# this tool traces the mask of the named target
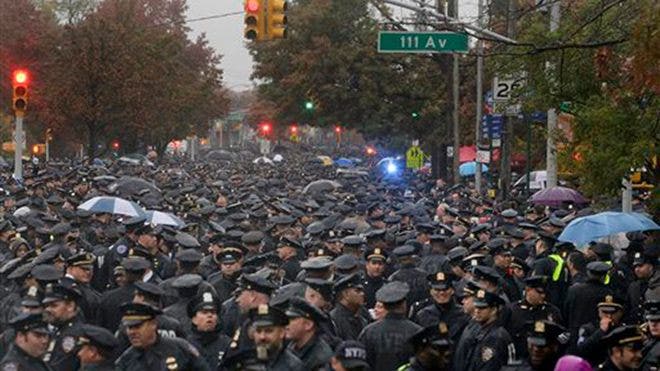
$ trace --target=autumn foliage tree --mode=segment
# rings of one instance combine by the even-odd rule
[[[38,48],[44,58],[33,62],[39,66],[38,117],[41,125],[55,128],[55,135],[83,144],[89,157],[102,154],[112,140],[119,140],[123,149],[127,151],[139,150],[150,144],[162,149],[170,140],[193,134],[204,134],[211,121],[225,114],[228,104],[222,85],[222,72],[219,66],[220,59],[202,36],[193,41],[188,38],[189,29],[185,25],[186,0],[107,0],[96,2],[81,0],[69,2],[71,7],[66,9],[48,7],[32,8],[36,14],[48,14],[59,20],[51,32],[39,34],[47,41]],[[18,3],[31,3],[27,0],[19,0]]]

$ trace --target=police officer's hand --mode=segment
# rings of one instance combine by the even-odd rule
[[[608,332],[612,324],[612,318],[609,316],[604,316],[604,317],[600,319],[600,327],[601,331],[606,332]]]

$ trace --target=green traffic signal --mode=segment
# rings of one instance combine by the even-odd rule
[[[312,110],[314,107],[314,105],[312,101],[306,101],[305,104],[305,109],[310,110]]]
[[[412,115],[412,118],[416,119],[420,117],[419,113],[417,112],[412,112],[411,117]]]

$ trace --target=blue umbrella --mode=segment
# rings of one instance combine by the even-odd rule
[[[351,167],[355,166],[354,162],[351,160],[347,158],[343,158],[343,157],[334,161],[335,164],[340,167]]]
[[[462,176],[472,176],[475,174],[476,170],[476,162],[472,161],[473,162],[468,162],[464,163],[459,166],[459,174]],[[488,172],[488,167],[484,164],[482,164],[482,172]]]
[[[561,234],[558,239],[565,242],[571,242],[578,246],[582,246],[597,239],[619,233],[639,231],[656,230],[660,228],[655,222],[644,215],[639,213],[607,212],[603,212],[598,214],[577,218],[569,223]]]
[[[139,205],[134,202],[123,199],[122,198],[101,196],[102,197],[93,197],[79,206],[77,208],[95,213],[102,213],[117,214],[131,216],[141,216],[145,214],[144,210]]]

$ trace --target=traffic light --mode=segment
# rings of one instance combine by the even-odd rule
[[[296,135],[298,132],[298,127],[294,124],[295,125],[291,125],[290,130],[290,131],[292,135]]]
[[[259,126],[259,132],[260,132],[262,136],[266,137],[269,136],[272,130],[272,126],[270,122],[261,122]]]
[[[373,156],[377,154],[377,152],[375,148],[371,146],[367,146],[366,149],[366,154],[369,156]]]
[[[28,99],[28,94],[29,74],[27,70],[23,69],[18,69],[13,71],[12,76],[12,96],[13,108],[17,116],[23,116],[27,107]]]
[[[411,117],[414,119],[418,119],[420,116],[421,115],[417,112],[412,112]]]
[[[244,20],[245,26],[244,36],[249,40],[257,40],[257,41],[266,39],[265,12],[265,8],[262,0],[245,0],[245,16]]]
[[[313,101],[309,100],[307,101],[305,101],[304,108],[309,111],[310,111],[314,109],[314,105]]]
[[[46,131],[46,142],[52,141],[53,139],[52,132],[52,128],[47,128]]]
[[[286,38],[287,32],[286,28],[287,20],[285,13],[287,9],[287,2],[283,0],[268,0],[267,25],[266,24],[268,39],[279,39]]]
[[[120,147],[120,144],[118,140],[114,140],[113,142],[112,140],[111,146],[113,151],[118,151]]]
[[[341,135],[342,129],[340,126],[336,126],[334,130],[335,130],[335,133],[339,135],[340,133]]]

